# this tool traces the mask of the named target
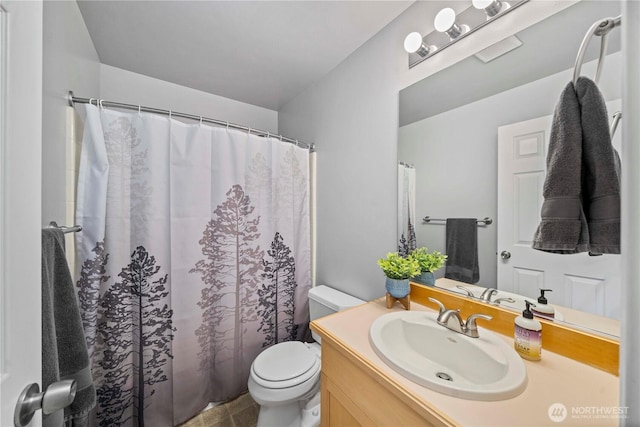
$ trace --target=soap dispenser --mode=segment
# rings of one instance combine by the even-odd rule
[[[555,315],[555,309],[553,305],[548,304],[548,300],[545,296],[545,292],[552,292],[552,289],[540,289],[540,295],[537,300],[538,304],[536,304],[532,311],[534,315],[542,316],[544,317],[553,319]]]
[[[534,361],[541,360],[542,340],[542,326],[540,322],[534,319],[530,307],[536,305],[525,299],[526,307],[521,316],[515,317],[514,343],[514,347],[517,352],[522,358]]]

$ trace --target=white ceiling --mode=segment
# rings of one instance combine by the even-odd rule
[[[146,1],[78,0],[79,7],[101,62],[105,64],[270,109],[276,110],[329,72],[354,51],[411,5],[412,1],[217,1]]]

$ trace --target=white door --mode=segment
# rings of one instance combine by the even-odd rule
[[[0,34],[0,85],[0,399],[0,426],[13,426],[13,412],[19,393],[30,383],[41,383],[41,243],[41,162],[42,126],[42,1],[21,2],[0,0],[2,20]],[[41,425],[40,416],[38,412],[30,425]]]
[[[552,116],[548,116],[500,127],[498,132],[498,289],[519,294],[536,301],[540,289],[553,289],[547,296],[550,303],[610,317],[620,318],[621,258],[618,254],[591,257],[586,253],[567,255],[552,254],[531,249],[532,239],[540,220],[541,207],[543,200],[542,191],[545,177],[546,159]]]

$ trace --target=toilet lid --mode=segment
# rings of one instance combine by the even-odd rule
[[[315,352],[313,351],[303,343],[298,341],[290,341],[277,344],[265,350],[257,356],[252,365],[252,369],[256,382],[266,387],[273,388],[281,388],[292,387],[308,380],[318,373],[320,366],[320,361]]]

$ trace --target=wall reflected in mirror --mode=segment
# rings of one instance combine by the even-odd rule
[[[545,272],[567,263],[567,257],[588,257],[588,254],[568,255],[548,255],[544,269],[529,268],[518,259],[505,260],[499,256],[502,249],[497,241],[501,224],[510,223],[499,209],[498,157],[499,153],[498,129],[540,118],[551,118],[561,92],[571,80],[577,53],[585,33],[596,20],[620,15],[620,3],[613,1],[582,1],[516,34],[522,45],[486,63],[474,55],[401,91],[400,96],[398,160],[414,165],[416,173],[416,230],[417,245],[445,252],[445,226],[441,223],[421,223],[420,219],[426,216],[438,218],[494,218],[492,225],[478,226],[478,248],[480,276],[477,286],[495,288],[520,295],[536,302],[540,287],[550,286],[543,281]],[[562,280],[553,280],[554,292],[548,294],[549,303],[595,316],[588,326],[597,329],[598,316],[620,319],[620,255],[603,255],[586,261],[595,272],[569,271]],[[609,42],[602,75],[598,85],[605,99],[610,116],[621,108],[621,77],[620,32],[618,28],[608,34]],[[581,75],[594,78],[601,38],[595,36],[589,45]],[[537,200],[542,203],[543,171],[542,176],[530,181],[530,194],[518,194],[519,200]],[[540,212],[530,210],[531,223],[518,229],[518,233],[533,236]],[[500,271],[506,264],[520,268],[506,277]],[[620,151],[620,131],[613,138],[613,145]],[[581,324],[583,320],[578,317],[563,319],[569,323]],[[545,159],[548,137],[546,133],[541,148]],[[435,273],[440,278],[445,274],[443,268]]]

